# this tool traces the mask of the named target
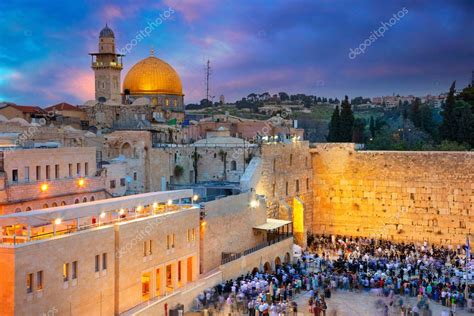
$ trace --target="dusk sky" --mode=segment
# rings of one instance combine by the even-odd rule
[[[217,0],[111,1],[34,1],[2,0],[0,4],[0,101],[10,101],[18,104],[46,106],[65,101],[76,105],[94,98],[94,78],[88,53],[97,51],[98,34],[106,22],[114,30],[118,48],[122,48],[133,41],[142,30],[162,15],[162,22],[125,54],[122,79],[133,64],[148,56],[151,48],[155,48],[155,55],[171,64],[179,73],[183,82],[186,103],[196,102],[205,97],[205,61],[210,58],[212,67],[211,96],[225,95],[227,101],[233,101],[252,92],[261,93],[267,91],[273,94],[282,91],[341,98],[347,93],[350,97],[401,94],[436,94],[446,91],[453,80],[457,80],[459,89],[469,84],[474,64],[474,1],[420,1],[338,1],[322,0],[302,1],[278,0],[256,1]],[[382,38],[371,33],[380,28],[382,22],[388,23],[395,13],[400,15],[393,25],[386,27]],[[372,36],[372,40],[364,52],[350,59],[350,52]],[[169,9],[169,18],[163,15]]]

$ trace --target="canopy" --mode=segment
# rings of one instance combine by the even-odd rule
[[[291,221],[283,220],[268,218],[266,223],[263,224],[258,226],[254,227],[254,229],[267,231],[277,229],[283,226],[291,223]]]

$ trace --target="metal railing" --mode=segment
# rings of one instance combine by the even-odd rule
[[[253,247],[238,253],[222,253],[221,262],[221,264],[225,264],[238,259],[242,257],[242,256],[246,256],[264,248],[280,242],[290,238],[294,236],[291,232],[287,234],[281,234],[272,239],[259,244]]]

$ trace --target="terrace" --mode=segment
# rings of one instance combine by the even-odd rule
[[[153,192],[77,204],[5,215],[0,217],[0,247],[13,247],[34,241],[50,239],[82,231],[133,220],[198,207],[192,203],[195,198],[192,190],[177,190],[175,191]]]

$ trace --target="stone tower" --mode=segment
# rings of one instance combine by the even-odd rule
[[[88,54],[92,56],[91,66],[95,74],[95,96],[96,100],[101,101],[113,100],[113,101],[121,103],[121,71],[123,67],[122,60],[123,55],[116,53],[115,46],[115,37],[113,32],[107,25],[100,31],[99,42],[99,52]]]

